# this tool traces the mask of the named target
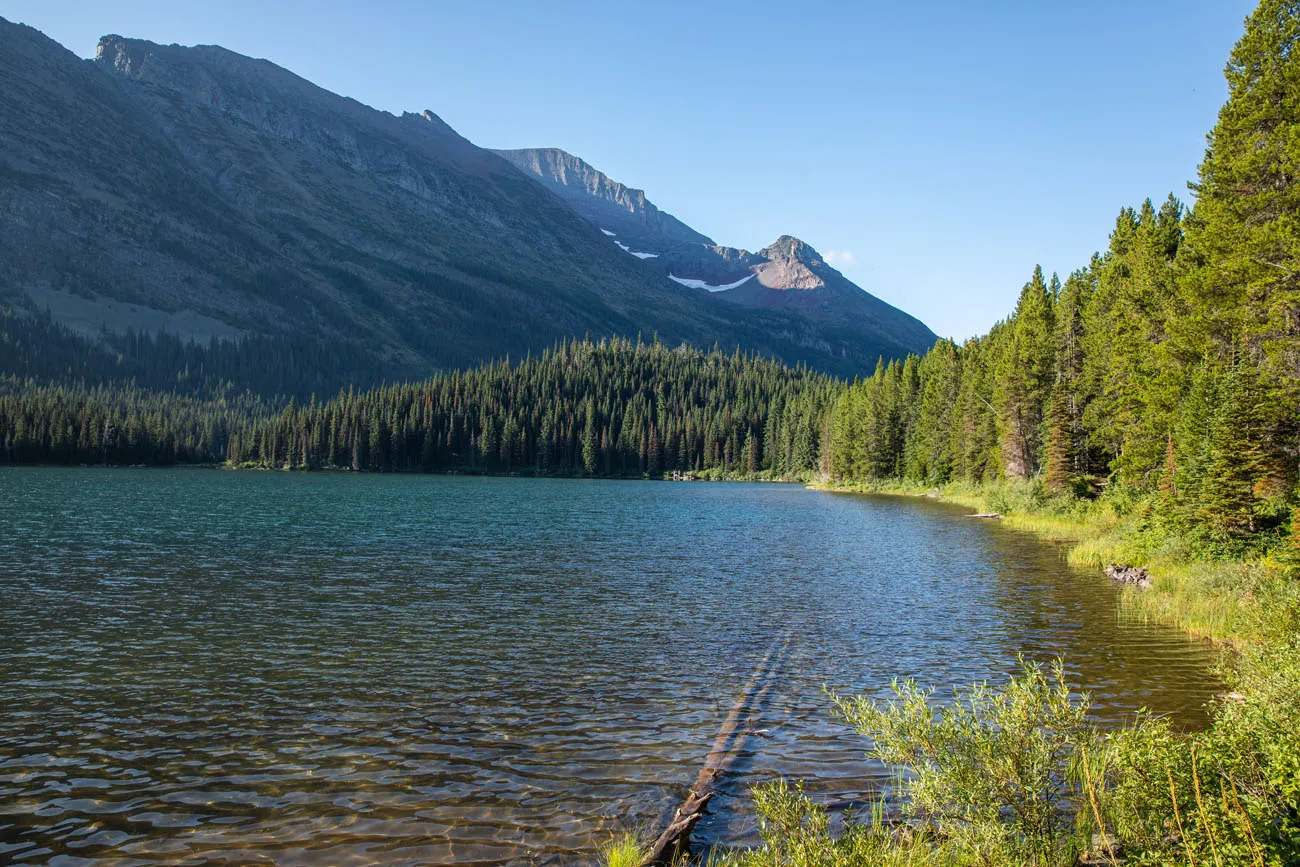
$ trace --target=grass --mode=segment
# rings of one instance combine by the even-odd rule
[[[813,865],[898,864],[1063,867],[1079,863],[1182,864],[1208,867],[1300,865],[1300,635],[1300,567],[1267,549],[1267,545],[1226,550],[1162,521],[1154,500],[1112,491],[1094,500],[1047,496],[1033,483],[935,488],[886,483],[835,489],[932,498],[960,505],[973,513],[1000,513],[1004,526],[1067,545],[1068,562],[1093,569],[1113,564],[1145,566],[1154,582],[1149,590],[1124,589],[1119,615],[1179,627],[1191,635],[1211,640],[1225,648],[1221,669],[1234,691],[1213,707],[1214,723],[1203,733],[1176,733],[1162,720],[1140,716],[1118,733],[1081,727],[1052,752],[1042,748],[1063,730],[1043,714],[1055,701],[1032,670],[995,690],[980,684],[964,694],[972,712],[957,716],[905,683],[889,706],[862,699],[838,700],[839,715],[872,740],[877,757],[903,774],[912,819],[907,832],[852,824],[835,840],[825,828],[825,811],[794,789],[776,788],[755,799],[766,832],[760,849],[727,854],[724,863],[741,867],[787,864]],[[1074,824],[1043,835],[1044,819],[1025,808],[1024,797],[1041,806],[1065,783]],[[1026,768],[1047,769],[1038,779],[1016,778]],[[1054,713],[1063,719],[1070,711],[1057,698]]]
[[[1149,502],[1099,499],[1095,501],[1043,497],[1032,483],[988,485],[953,484],[939,488],[903,483],[881,483],[852,486],[821,486],[828,490],[925,497],[962,506],[974,513],[999,513],[1003,526],[1067,546],[1066,557],[1071,565],[1101,569],[1110,564],[1141,565],[1149,570],[1153,584],[1151,591],[1125,590],[1120,612],[1127,617],[1175,626],[1196,637],[1234,646],[1251,640],[1252,607],[1259,585],[1276,580],[1277,564],[1264,555],[1251,558],[1214,557],[1183,536],[1153,524]]]
[[[617,835],[600,850],[600,864],[604,867],[639,867],[645,855],[642,842],[639,835],[633,832],[626,832]]]

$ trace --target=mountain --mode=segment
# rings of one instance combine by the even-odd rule
[[[313,388],[415,375],[542,348],[572,336],[657,334],[664,342],[740,346],[844,375],[867,370],[879,355],[893,356],[926,348],[910,336],[862,341],[794,310],[744,309],[669,280],[617,247],[572,205],[498,156],[467,141],[430,111],[393,116],[322,89],[279,67],[213,46],[180,47],[106,35],[91,62],[81,59],[30,27],[0,21],[0,305],[28,315],[45,313],[112,357],[144,344],[123,339],[127,331],[174,334],[195,341],[226,340],[227,368],[248,377],[268,368],[303,370]],[[663,235],[690,236],[690,230],[612,181],[600,189]]]
[[[641,190],[631,189],[612,179],[577,157],[557,149],[520,149],[494,151],[525,173],[551,189],[625,251],[677,283],[747,308],[794,311],[850,338],[869,343],[892,341],[900,345],[931,346],[937,338],[923,323],[864,291],[827,263],[815,248],[788,234],[756,253],[721,245],[654,206]]]
[[[528,174],[537,178],[592,224],[621,236],[670,240],[675,242],[713,245],[713,241],[658,208],[646,198],[645,191],[629,188],[610,178],[584,161],[562,150],[551,149],[496,150],[492,151]]]

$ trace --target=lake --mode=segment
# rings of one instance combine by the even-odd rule
[[[942,691],[980,679],[1004,680],[1022,652],[1040,661],[1062,654],[1073,683],[1093,693],[1098,717],[1114,722],[1144,705],[1190,727],[1204,724],[1202,706],[1219,686],[1207,673],[1208,651],[1179,632],[1120,618],[1117,592],[1098,572],[1067,567],[1060,549],[932,501],[819,493],[796,486],[465,477],[52,468],[0,470],[0,861],[19,863],[240,863],[261,858],[284,864],[581,863],[616,830],[657,827],[695,780],[719,728],[762,658],[773,653],[752,726],[695,840],[745,844],[755,840],[746,791],[756,782],[785,774],[836,809],[873,801],[890,774],[864,759],[865,741],[830,716],[823,686],[884,696],[893,677],[913,677]]]

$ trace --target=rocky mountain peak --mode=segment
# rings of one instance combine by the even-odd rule
[[[418,113],[403,113],[403,119],[413,121],[418,124],[425,130],[439,134],[460,137],[441,117],[431,110],[427,109]]]
[[[766,257],[773,260],[785,259],[799,262],[806,265],[824,264],[824,260],[812,246],[791,235],[783,235],[761,252]]]
[[[88,63],[35,30],[0,20],[0,101],[8,105],[0,133],[0,255],[15,279],[0,288],[0,302],[55,311],[61,322],[95,322],[95,331],[187,329],[186,334],[323,340],[331,353],[355,353],[367,370],[407,375],[540,347],[574,334],[650,333],[703,346],[721,340],[848,375],[868,368],[879,357],[923,351],[935,339],[923,325],[850,284],[796,238],[781,238],[762,255],[722,247],[576,156],[557,149],[489,152],[462,138],[431,110],[395,116],[323,89],[273,63],[210,45],[165,45],[109,33]],[[50,287],[94,286],[92,298]],[[820,277],[831,291],[784,291],[818,286]]]
[[[646,207],[644,192],[618,183],[583,160],[558,148],[540,148],[536,149],[498,150],[498,154],[524,171],[529,172],[558,187],[573,187],[584,193],[613,203],[634,214],[642,213]]]
[[[148,54],[148,50],[141,50],[149,44],[136,40],[131,40],[115,34],[102,36],[97,46],[94,61],[98,64],[109,67],[122,74],[132,75],[138,74],[143,63]]]
[[[781,289],[817,289],[826,285],[826,277],[833,272],[814,248],[801,240],[789,235],[784,235],[758,253],[768,261],[757,268],[759,280],[766,287]]]

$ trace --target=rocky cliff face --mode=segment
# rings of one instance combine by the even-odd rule
[[[656,333],[665,341],[744,346],[845,374],[870,368],[877,354],[896,355],[916,347],[887,338],[859,346],[802,314],[745,309],[670,281],[647,260],[630,256],[572,203],[459,135],[430,111],[393,116],[324,90],[275,65],[212,46],[181,47],[111,36],[103,38],[93,61],[82,61],[35,30],[0,20],[0,304],[51,315],[88,333],[177,327],[186,338],[293,336],[340,348],[394,378],[540,349],[566,336]],[[567,180],[581,179],[581,198],[613,207],[641,230],[705,252],[707,239],[589,167],[557,158],[544,163]]]
[[[559,149],[542,149],[498,150],[494,152],[531,176],[540,180],[590,222],[625,239],[625,243],[650,247],[662,242],[712,245],[713,241],[658,208],[646,198],[644,191],[627,187],[604,174],[579,158]]]
[[[827,286],[825,278],[833,270],[824,261],[818,252],[803,241],[785,234],[775,242],[759,252],[759,256],[765,261],[755,267],[759,282],[768,288],[780,290],[816,290]]]

